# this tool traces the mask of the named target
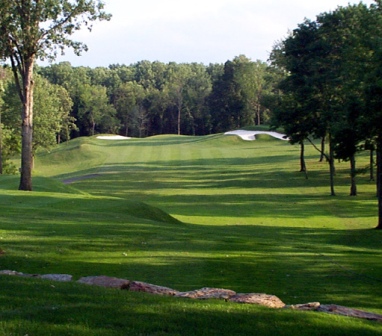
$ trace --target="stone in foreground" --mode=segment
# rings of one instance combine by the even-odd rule
[[[232,290],[216,288],[210,288],[206,287],[204,288],[198,289],[193,291],[185,292],[180,292],[175,296],[178,297],[197,299],[223,299],[227,300],[231,297],[237,294],[233,291]]]
[[[68,282],[72,281],[72,275],[64,274],[45,274],[40,276],[39,277],[39,278],[49,280],[61,282]]]
[[[129,280],[112,277],[106,276],[87,276],[89,277],[84,277],[80,278],[77,282],[80,283],[104,287],[117,288],[122,288],[129,285],[130,281]]]
[[[272,308],[284,308],[286,304],[282,302],[277,296],[259,293],[249,293],[247,294],[238,294],[234,296],[229,298],[229,301],[233,302],[242,303],[252,304],[256,304]]]
[[[382,315],[367,312],[342,306],[341,306],[333,304],[329,305],[320,305],[317,309],[317,311],[322,312],[351,317],[358,318],[375,321],[382,322]]]
[[[170,288],[151,284],[143,282],[137,281],[131,281],[127,286],[123,286],[122,289],[125,289],[136,292],[143,292],[160,295],[166,295],[173,296],[175,295],[179,292],[175,290]]]

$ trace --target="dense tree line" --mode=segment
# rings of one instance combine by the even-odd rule
[[[222,132],[237,127],[267,122],[269,115],[269,110],[264,102],[266,96],[272,95],[276,83],[277,77],[267,63],[259,61],[254,62],[244,56],[239,56],[232,61],[228,61],[224,64],[213,64],[207,65],[195,63],[184,64],[143,61],[130,65],[111,65],[105,68],[72,67],[70,63],[66,62],[38,68],[37,72],[51,83],[62,87],[67,90],[73,102],[70,114],[76,121],[77,130],[72,132],[72,136],[92,135],[98,133],[116,133],[126,136],[140,137],[162,134],[204,135],[213,132]]]

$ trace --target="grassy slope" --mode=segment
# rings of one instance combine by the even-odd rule
[[[265,136],[254,142],[245,142],[233,137],[215,136],[205,137],[160,136],[142,140],[103,141],[92,138],[76,140],[38,158],[37,163],[38,174],[42,177],[35,180],[35,192],[27,194],[9,190],[18,184],[15,179],[1,177],[0,202],[0,247],[7,252],[0,257],[1,269],[14,269],[27,273],[69,273],[76,277],[103,274],[159,284],[182,290],[190,290],[204,286],[223,287],[242,292],[264,292],[277,295],[288,304],[316,301],[341,304],[382,313],[381,266],[381,233],[369,229],[376,224],[374,189],[365,176],[360,178],[360,196],[349,199],[346,172],[347,165],[341,164],[337,170],[338,198],[328,197],[326,167],[317,163],[317,154],[312,150],[308,155],[309,180],[305,180],[298,170],[298,148]],[[85,288],[71,284],[54,284],[58,292],[50,293],[48,284],[33,279],[33,286],[47,291],[30,289],[29,280],[0,277],[4,300],[9,303],[2,308],[4,335],[14,330],[18,333],[42,334],[38,326],[42,323],[55,334],[59,330],[53,324],[60,324],[68,333],[94,335],[111,325],[121,331],[114,334],[185,334],[192,323],[202,328],[196,333],[189,329],[189,334],[211,335],[210,320],[220,321],[215,333],[234,335],[230,319],[239,320],[241,327],[237,334],[251,334],[250,329],[256,328],[259,334],[301,334],[299,324],[304,323],[306,334],[324,335],[331,328],[336,328],[338,335],[377,333],[381,330],[373,323],[324,315],[269,311],[263,308],[223,304],[219,302],[199,303]],[[137,305],[132,316],[137,319],[149,317],[152,323],[137,322],[136,330],[123,316],[129,315],[121,301],[132,300]],[[97,311],[103,307],[93,293],[98,292],[111,310],[102,323]],[[17,283],[28,288],[18,304],[11,299]],[[48,309],[56,304],[64,311],[63,321]],[[33,314],[28,330],[18,327],[16,319],[21,313],[21,325]],[[70,322],[72,310],[85,308],[86,312],[73,318],[79,326]],[[86,175],[90,178],[77,180],[69,186],[57,182]],[[38,303],[24,305],[31,290]],[[37,306],[45,312],[38,319],[33,312]],[[253,321],[253,313],[260,318]]]

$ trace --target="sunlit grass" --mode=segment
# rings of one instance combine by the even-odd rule
[[[349,197],[348,163],[337,164],[336,187],[337,197],[330,197],[326,163],[318,163],[318,153],[307,147],[308,181],[298,170],[299,147],[267,137],[249,143],[234,136],[213,135],[205,137],[162,136],[124,141],[112,141],[89,138],[78,139],[37,157],[33,193],[17,192],[18,178],[0,177],[0,248],[6,252],[0,256],[1,269],[12,269],[26,273],[66,273],[74,276],[105,275],[148,282],[181,290],[191,290],[203,287],[224,287],[240,292],[260,292],[277,295],[287,304],[312,302],[334,303],[381,313],[382,302],[381,233],[372,229],[376,224],[375,186],[364,176],[359,176],[359,197]],[[274,310],[215,301],[196,302],[88,287],[74,284],[54,284],[37,280],[0,277],[1,295],[0,334],[67,335],[251,335],[255,329],[257,335],[374,335],[382,332],[377,325],[369,322],[326,315]],[[359,167],[367,164],[367,156],[358,158]],[[16,288],[20,299],[13,299]],[[62,184],[71,178],[71,184]]]

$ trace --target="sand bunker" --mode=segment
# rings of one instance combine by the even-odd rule
[[[118,135],[107,135],[105,136],[97,136],[97,139],[108,140],[124,140],[131,139],[130,137],[126,137]]]
[[[236,131],[234,131],[226,132],[225,135],[235,135],[240,136],[243,140],[250,141],[256,140],[256,135],[263,134],[269,135],[278,139],[283,140],[288,140],[288,139],[285,134],[278,133],[278,132],[258,131],[234,130]]]
[[[235,135],[239,136],[244,140],[251,141],[256,140],[256,135],[263,134],[269,135],[278,139],[283,140],[288,140],[285,135],[277,132],[265,131],[254,131],[238,130],[234,130],[236,131],[232,131],[224,133],[226,135]],[[106,135],[104,136],[97,136],[97,139],[106,140],[127,140],[132,138],[118,135]]]

